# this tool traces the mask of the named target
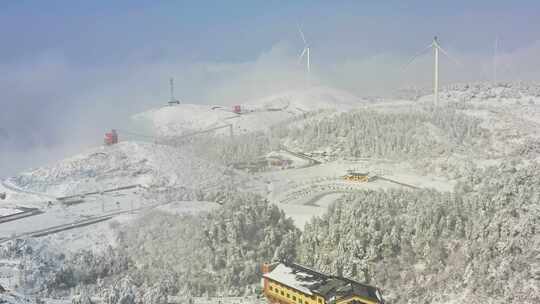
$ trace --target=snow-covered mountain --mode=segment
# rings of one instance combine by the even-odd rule
[[[137,184],[148,186],[184,187],[188,188],[209,187],[220,184],[225,178],[227,169],[210,163],[194,156],[187,151],[174,147],[149,143],[133,142],[123,142],[116,145],[98,147],[54,164],[23,173],[9,179],[8,183],[24,190],[46,193],[59,196],[81,193]]]
[[[494,101],[502,104],[507,103],[532,103],[540,101],[540,85],[532,83],[510,82],[500,82],[496,83],[484,82],[478,82],[474,83],[461,83],[448,85],[442,88],[440,92],[440,97],[441,101],[479,102],[487,102]],[[433,100],[432,88],[425,88],[421,90],[423,96],[419,99],[422,101],[428,101]]]
[[[366,101],[347,92],[333,88],[323,87],[314,87],[307,89],[288,91],[255,100],[251,100],[238,104],[241,113],[235,113],[233,109],[234,105],[224,106],[219,106],[184,104],[153,109],[133,116],[133,120],[144,125],[149,125],[155,135],[162,136],[175,136],[196,130],[203,130],[218,126],[232,125],[235,133],[241,133],[262,130],[307,112],[324,109],[334,109],[338,111],[343,111],[362,106]],[[225,127],[221,132],[229,132]]]
[[[470,84],[442,90],[439,111],[433,111],[431,96],[424,96],[424,101],[394,100],[370,103],[345,92],[322,87],[286,92],[239,104],[241,113],[234,113],[233,106],[178,105],[160,108],[136,115],[134,119],[141,123],[150,123],[158,136],[174,136],[231,124],[236,132],[234,139],[209,137],[177,147],[159,144],[123,141],[117,145],[97,147],[56,163],[19,174],[0,185],[0,192],[7,192],[0,213],[13,214],[25,207],[39,208],[42,213],[0,225],[0,241],[48,228],[82,222],[107,216],[110,220],[37,237],[31,248],[42,247],[46,262],[50,252],[101,259],[101,253],[114,264],[120,255],[107,255],[122,246],[117,237],[135,228],[144,227],[125,243],[142,252],[157,247],[155,252],[178,253],[178,249],[191,241],[188,227],[198,228],[201,221],[185,222],[184,215],[214,212],[218,228],[205,231],[235,247],[261,243],[251,241],[243,243],[237,238],[247,235],[249,224],[259,228],[261,219],[277,219],[278,212],[248,212],[254,203],[273,202],[303,230],[302,234],[281,242],[270,232],[266,241],[273,241],[284,252],[298,252],[297,258],[310,266],[337,272],[339,265],[353,265],[349,256],[366,254],[362,263],[355,266],[384,264],[386,270],[399,275],[404,269],[386,266],[403,257],[392,240],[399,227],[422,228],[418,219],[425,219],[429,227],[441,227],[441,234],[468,245],[468,236],[455,227],[463,226],[483,232],[484,226],[475,223],[495,223],[492,232],[500,237],[499,223],[506,224],[504,211],[495,217],[478,212],[466,213],[466,208],[454,208],[446,193],[470,199],[473,207],[479,201],[498,210],[493,204],[509,193],[518,193],[517,206],[527,199],[534,210],[538,179],[533,179],[540,156],[540,103],[534,89],[513,85]],[[430,280],[442,273],[464,273],[468,265],[456,263],[454,257],[461,257],[459,250],[444,258],[446,271],[439,269],[439,246],[429,247],[441,237],[426,229],[420,241],[404,234],[402,245],[417,260],[405,263],[408,275]],[[241,156],[234,160],[245,161],[251,153],[304,161],[304,166],[271,169],[248,173],[226,168],[219,164],[231,164],[213,154]],[[323,228],[331,231],[325,244],[333,244],[336,237],[346,240],[340,227],[354,226],[363,240],[379,235],[360,247],[348,247],[345,240],[343,252],[332,253],[333,245],[312,250]],[[370,221],[369,215],[385,211],[392,219],[396,201],[412,202],[402,223],[356,225],[356,216],[341,224],[342,214],[362,214],[366,223]],[[360,280],[373,279],[387,290],[388,297],[399,304],[411,288],[366,266],[355,278]],[[87,195],[76,204],[47,203],[50,198],[39,193],[61,196],[108,189],[141,183],[146,188],[101,195]],[[379,177],[368,183],[355,183],[342,178],[349,170],[373,173]],[[216,265],[227,272],[230,250],[216,241]],[[445,293],[446,289],[430,289],[429,281],[416,281],[417,286],[430,290],[416,296],[423,298]],[[165,254],[162,258],[163,265],[197,265]],[[519,271],[531,286],[537,281],[536,268],[532,265],[530,273]],[[34,277],[44,278],[37,263],[24,266]],[[236,294],[251,285],[236,286],[233,279],[226,289]],[[162,220],[167,218],[180,228],[166,233]],[[519,216],[533,227],[535,214],[528,211]],[[284,126],[265,134],[240,134],[269,128],[276,125]],[[335,214],[327,206],[340,200],[344,209]],[[244,282],[257,282],[256,270],[248,270]],[[501,262],[522,253],[500,251]],[[74,257],[71,262],[81,274],[89,272]],[[240,266],[248,259],[245,248],[238,252]],[[482,288],[491,298],[499,294],[486,284]],[[329,253],[343,264],[334,264],[321,257]],[[166,251],[160,238],[170,240],[172,249]],[[184,188],[195,189],[194,195],[183,195]],[[492,284],[479,274],[468,276]],[[207,280],[203,272],[197,271],[196,279]],[[518,208],[509,205],[507,214],[514,214]],[[261,260],[254,259],[252,269],[258,269]],[[517,166],[532,166],[526,171],[516,171]],[[419,193],[419,203],[402,197],[414,197]],[[90,265],[109,265],[91,259]],[[509,281],[506,277],[493,279],[498,283]],[[366,213],[366,202],[372,202],[372,209]],[[265,245],[271,257],[275,247]],[[388,193],[386,209],[380,205]],[[462,278],[447,280],[460,285]],[[152,224],[140,220],[147,214]],[[129,250],[124,257],[133,258],[133,250]],[[19,270],[14,270],[10,280],[14,281]],[[55,265],[51,273],[64,271]],[[489,238],[482,244],[492,249]],[[376,227],[383,227],[385,234],[380,234]],[[291,151],[276,151],[280,146]],[[215,132],[229,132],[226,127]],[[319,220],[313,220],[313,215],[322,216]],[[218,151],[204,155],[201,151]],[[316,110],[316,115],[303,115]],[[521,256],[522,261],[529,261],[527,256]],[[484,169],[492,164],[500,167]],[[164,270],[158,269],[159,279]],[[213,250],[199,250],[205,254]],[[514,296],[510,290],[505,295]]]
[[[253,101],[253,105],[261,105],[267,108],[284,108],[293,111],[307,112],[322,109],[327,109],[346,110],[360,106],[367,101],[346,91],[328,87],[319,86],[306,89],[289,91],[276,94]]]

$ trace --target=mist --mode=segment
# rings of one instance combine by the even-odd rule
[[[73,51],[60,45],[43,49],[15,60],[0,61],[0,177],[6,177],[26,169],[58,160],[84,148],[102,144],[103,133],[112,128],[120,129],[129,127],[131,114],[165,105],[169,98],[168,79],[174,76],[176,96],[183,103],[206,104],[223,104],[240,103],[286,90],[306,88],[306,70],[298,58],[303,45],[296,31],[297,15],[291,13],[284,16],[284,25],[274,26],[267,42],[263,44],[265,32],[259,28],[252,29],[256,36],[248,36],[242,41],[237,37],[230,43],[237,43],[232,47],[224,40],[213,46],[209,42],[198,43],[194,40],[168,41],[153,46],[141,39],[140,46],[114,51],[115,43],[96,46],[97,50],[87,50],[102,55],[111,47],[111,58],[84,60],[73,56]],[[312,17],[304,20],[304,28],[311,46],[312,56],[311,85],[322,85],[346,90],[359,96],[374,96],[391,97],[398,89],[409,86],[430,87],[432,79],[432,53],[428,52],[406,67],[406,63],[433,38],[428,35],[417,37],[410,43],[399,45],[403,39],[397,31],[386,39],[395,41],[394,47],[388,48],[389,41],[363,40],[349,35],[353,30],[350,24],[335,17],[323,23],[335,23],[330,29],[317,26],[315,18],[322,13],[317,10]],[[473,49],[454,35],[448,42],[441,36],[441,44],[460,64],[442,56],[441,84],[475,81],[491,81],[493,77],[493,47],[491,43]],[[506,41],[503,36],[501,49],[497,57],[498,81],[536,81],[540,75],[540,41],[533,41],[515,48],[513,38]],[[368,38],[366,32],[388,33],[389,28],[362,28],[362,38]],[[197,44],[190,52],[185,51],[185,44]],[[480,35],[481,28],[463,38],[468,41],[473,34]],[[193,56],[195,51],[208,52],[208,56]],[[126,29],[121,27],[113,30],[119,33]],[[252,43],[258,43],[258,48],[253,47]],[[235,54],[231,49],[242,52]],[[191,33],[188,38],[194,39]]]

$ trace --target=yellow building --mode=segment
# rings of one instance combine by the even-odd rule
[[[324,274],[294,263],[277,263],[263,265],[263,291],[269,302],[273,304],[384,304],[380,290],[375,287],[360,283],[350,279],[334,276]]]
[[[372,175],[369,174],[369,172],[363,173],[365,172],[359,172],[352,170],[347,170],[347,174],[342,177],[346,180],[357,182],[368,182],[372,181],[376,179],[376,176]]]

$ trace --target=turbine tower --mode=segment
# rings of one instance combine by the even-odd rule
[[[499,40],[499,36],[497,35],[495,39],[494,49],[493,66],[493,81],[496,85],[497,81],[497,76],[498,58]]]
[[[299,62],[302,61],[303,57],[306,56],[306,67],[308,83],[309,83],[310,73],[311,68],[310,63],[311,65],[310,58],[310,47],[305,38],[305,36],[300,26],[298,26],[298,30],[304,44],[304,47],[299,57]]]
[[[432,49],[434,53],[434,102],[437,107],[439,100],[439,52],[443,53],[447,57],[459,65],[461,65],[458,61],[451,57],[439,44],[437,36],[436,35],[433,39],[432,43],[419,53],[410,60],[406,66],[406,67],[413,63],[415,60],[429,50]]]
[[[434,50],[434,61],[435,59],[434,66],[434,93],[435,105],[437,106],[439,102],[439,53],[440,45],[439,45],[437,36],[435,36],[432,43],[432,46]]]

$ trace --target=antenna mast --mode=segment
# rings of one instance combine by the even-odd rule
[[[171,77],[169,83],[170,81],[170,100],[171,102],[175,101],[174,94],[174,78]]]
[[[179,100],[175,99],[174,94],[174,78],[171,77],[169,80],[170,88],[170,98],[169,105],[180,104]]]

